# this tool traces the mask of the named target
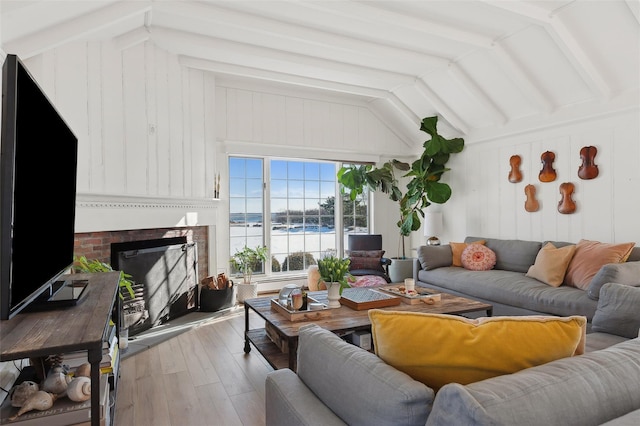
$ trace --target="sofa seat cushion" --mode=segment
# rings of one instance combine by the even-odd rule
[[[542,316],[486,317],[474,319],[453,315],[371,309],[369,315],[376,354],[384,361],[437,391],[445,384],[453,382],[465,384],[517,371],[557,359],[584,353],[586,318],[579,316],[566,317]]]
[[[613,334],[601,332],[594,332],[586,334],[585,352],[590,352],[607,348],[622,342],[629,340],[629,339],[624,337]]]
[[[463,386],[459,384],[449,384],[440,389],[436,397],[433,410],[427,422],[427,426],[451,425],[516,425],[520,426],[549,425],[597,425],[619,417],[640,408],[640,339],[632,339],[603,350],[587,353],[580,356],[562,359],[505,376],[497,377]]]
[[[418,272],[418,278],[426,287],[430,284],[446,289],[452,290],[466,295],[496,302],[501,304],[520,307],[527,310],[561,316],[578,315],[586,316],[590,321],[597,307],[597,302],[589,298],[585,291],[571,287],[561,286],[557,288],[549,286],[522,273],[499,270],[477,272],[454,267],[445,267],[429,271],[422,270]]]
[[[333,333],[322,328],[315,324],[309,324],[300,328],[299,335],[297,367],[297,374],[309,389],[342,420],[351,425],[369,425],[374,418],[376,425],[424,425],[431,409],[435,391],[402,372],[395,369],[373,354],[343,340]]]

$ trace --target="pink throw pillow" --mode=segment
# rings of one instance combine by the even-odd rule
[[[496,257],[495,252],[483,245],[479,244],[470,244],[462,251],[461,260],[462,265],[465,269],[477,271],[482,271],[491,270],[494,266],[496,262]]]

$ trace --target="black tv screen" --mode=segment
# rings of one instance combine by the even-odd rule
[[[20,60],[16,55],[7,55],[3,68],[2,93],[2,114],[0,176],[0,319],[9,319],[18,313],[43,292],[49,289],[73,263],[77,162],[78,141],[76,137]]]

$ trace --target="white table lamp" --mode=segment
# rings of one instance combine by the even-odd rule
[[[424,236],[427,237],[427,245],[440,245],[440,241],[437,236],[442,233],[443,229],[443,223],[442,212],[428,212],[425,214],[424,225]]]

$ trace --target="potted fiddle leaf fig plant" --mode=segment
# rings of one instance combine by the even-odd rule
[[[464,140],[460,138],[447,139],[440,135],[437,130],[438,116],[433,116],[422,119],[420,129],[432,137],[423,143],[423,151],[419,158],[410,164],[405,162],[394,159],[386,162],[378,168],[371,165],[348,165],[341,168],[337,176],[343,190],[349,191],[350,199],[353,200],[367,188],[374,191],[380,191],[388,195],[390,199],[398,204],[399,212],[399,219],[397,223],[400,236],[399,243],[400,247],[398,255],[398,259],[406,259],[404,237],[421,228],[421,221],[425,216],[425,209],[433,203],[444,204],[450,199],[452,192],[451,187],[446,183],[440,181],[443,174],[451,169],[445,167],[451,154],[461,152],[464,147]],[[402,178],[409,178],[404,192],[400,189],[396,171],[403,172]],[[391,276],[394,263],[399,264],[396,260],[392,260],[389,271]]]
[[[419,158],[410,164],[405,162],[394,159],[386,162],[378,168],[371,165],[348,165],[341,168],[338,173],[338,179],[344,190],[348,190],[351,200],[355,200],[357,196],[363,193],[365,186],[374,191],[380,191],[388,195],[391,200],[398,203],[400,217],[397,223],[401,237],[409,236],[411,232],[420,229],[421,219],[425,217],[424,210],[432,203],[442,204],[448,201],[452,193],[451,187],[446,183],[440,181],[443,174],[451,169],[446,166],[451,154],[461,152],[464,147],[464,140],[460,138],[447,139],[438,134],[437,127],[438,116],[424,118],[421,123],[421,130],[429,134],[432,138],[423,143],[423,151]],[[404,173],[402,177],[409,178],[404,192],[400,189],[396,171]],[[405,257],[405,248],[402,244],[402,257]]]
[[[235,254],[231,257],[230,262],[233,268],[243,275],[243,282],[238,284],[237,294],[239,302],[244,302],[245,299],[257,297],[257,284],[251,282],[253,271],[262,265],[267,260],[268,250],[266,247],[262,246],[251,248],[245,245],[242,250],[236,250]]]

